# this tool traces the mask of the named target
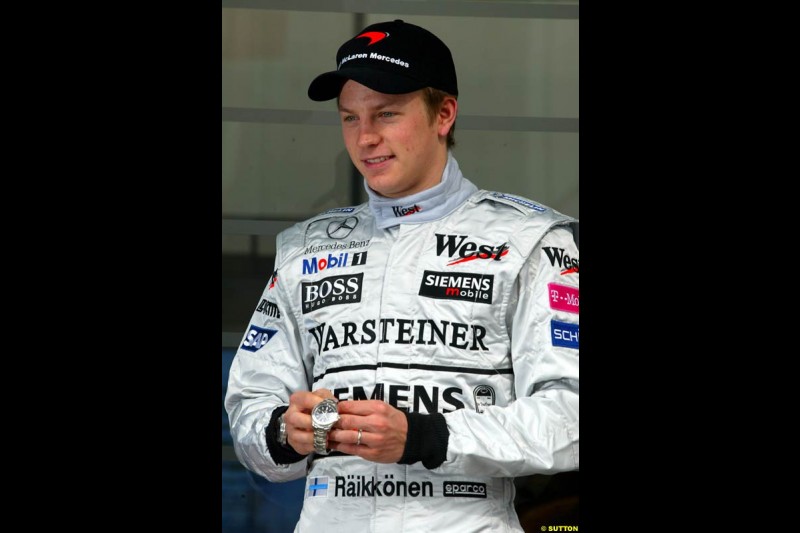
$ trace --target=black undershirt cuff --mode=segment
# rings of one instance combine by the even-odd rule
[[[412,413],[406,413],[408,428],[404,452],[397,464],[412,464],[420,461],[428,469],[434,469],[441,465],[446,459],[449,436],[449,431],[443,414],[437,413],[430,414]]]
[[[278,441],[279,418],[288,408],[288,406],[280,406],[273,410],[270,421],[265,430],[266,442],[268,450],[274,462],[282,465],[296,463],[308,457],[295,451],[288,442],[284,448]]]

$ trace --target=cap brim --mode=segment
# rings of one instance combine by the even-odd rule
[[[324,101],[333,99],[339,96],[341,89],[348,79],[355,81],[375,91],[387,94],[404,94],[424,88],[426,84],[412,78],[400,75],[394,72],[382,71],[371,68],[362,68],[352,67],[324,73],[316,77],[311,83],[308,89],[309,98],[316,101]]]

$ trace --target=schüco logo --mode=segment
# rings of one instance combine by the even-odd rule
[[[468,236],[464,235],[445,235],[436,233],[437,247],[436,253],[439,257],[446,251],[448,257],[452,258],[459,257],[446,265],[449,266],[477,259],[487,259],[499,261],[508,253],[509,249],[506,242],[499,245],[478,244],[467,240]]]
[[[576,258],[571,258],[567,253],[566,255],[564,248],[546,247],[541,248],[544,250],[549,260],[551,265],[555,267],[557,263],[559,267],[564,269],[561,273],[561,275],[565,275],[579,272],[579,260]]]

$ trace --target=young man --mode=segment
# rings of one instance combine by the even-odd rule
[[[456,72],[448,46],[427,30],[399,20],[371,25],[339,47],[336,70],[320,75],[309,85],[309,98],[318,101],[337,99],[345,147],[364,179],[369,201],[359,206],[333,209],[283,231],[277,238],[276,269],[262,295],[231,368],[226,404],[237,457],[247,468],[275,482],[307,477],[305,500],[296,532],[422,531],[522,531],[514,507],[514,476],[575,470],[579,468],[578,381],[579,317],[577,221],[525,198],[479,189],[462,175],[450,149],[458,109]]]

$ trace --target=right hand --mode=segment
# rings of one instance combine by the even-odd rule
[[[312,426],[310,412],[315,405],[325,399],[335,397],[329,389],[320,389],[312,392],[300,391],[293,393],[290,397],[289,407],[284,415],[284,421],[286,425],[287,439],[288,444],[298,453],[308,455],[314,451]]]

